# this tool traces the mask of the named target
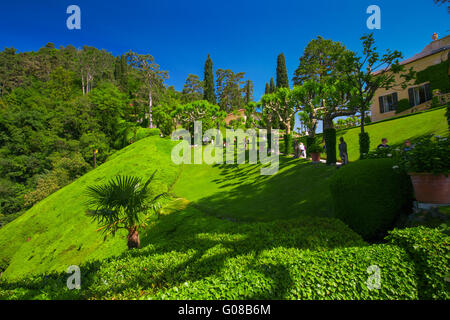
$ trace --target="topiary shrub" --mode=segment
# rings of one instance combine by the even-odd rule
[[[328,164],[334,164],[337,162],[336,155],[336,130],[333,128],[326,128],[328,129],[324,129],[324,136],[326,147],[326,153],[327,157],[326,162]]]
[[[380,239],[389,229],[391,229],[402,211],[408,211],[412,206],[413,195],[411,182],[409,177],[405,172],[393,169],[394,161],[390,159],[369,159],[356,162],[342,168],[332,177],[330,185],[335,211],[336,217],[342,220],[365,239],[370,240]]]
[[[359,134],[359,138],[360,154],[360,159],[364,159],[369,152],[370,146],[370,138],[368,133],[366,132],[364,132]]]
[[[402,112],[410,108],[412,108],[411,107],[410,103],[408,99],[402,99],[398,101],[397,107],[395,113],[397,114]]]
[[[306,151],[307,155],[310,155],[310,149],[314,146],[316,145],[316,141],[315,137],[313,137],[307,136],[306,141]]]
[[[426,228],[421,226],[421,227],[403,229],[391,231],[389,236],[386,239],[391,243],[405,249],[409,254],[415,263],[415,267],[418,278],[419,299],[450,299],[450,283],[448,282],[449,270],[448,266],[450,261],[450,237],[435,229]]]
[[[284,154],[287,155],[292,154],[293,152],[293,139],[292,134],[288,134],[284,135]]]

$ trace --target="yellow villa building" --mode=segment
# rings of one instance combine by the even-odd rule
[[[404,90],[398,87],[393,88],[389,90],[381,89],[376,91],[371,107],[371,117],[372,121],[378,121],[397,116],[424,110],[431,107],[433,95],[438,96],[440,103],[444,104],[450,100],[450,92],[445,93],[433,92],[430,81],[426,81],[422,83],[411,84]],[[450,75],[448,65],[442,62],[448,61],[450,49],[450,35],[438,40],[437,34],[433,34],[433,41],[429,44],[419,53],[408,59],[401,62],[402,65],[405,65],[405,71],[412,67],[418,73],[427,69],[432,66],[442,64],[443,68],[447,68],[447,75]],[[399,100],[404,105],[406,104],[407,109],[398,113]],[[399,75],[395,78],[399,81]],[[409,105],[404,101],[400,100],[407,100]],[[450,87],[449,83],[446,87]]]

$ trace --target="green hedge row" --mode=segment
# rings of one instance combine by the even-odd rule
[[[433,229],[415,228],[392,232],[388,243],[368,246],[337,220],[308,217],[296,220],[269,223],[237,224],[226,221],[217,225],[211,224],[213,218],[191,213],[183,217],[175,216],[170,223],[165,223],[163,218],[149,236],[154,241],[141,250],[133,250],[121,256],[82,265],[81,290],[67,290],[66,285],[68,275],[64,272],[33,276],[16,281],[0,281],[0,299],[261,299],[391,299],[448,298],[448,294],[440,283],[447,270],[448,260],[448,237]],[[186,219],[195,220],[189,226]],[[213,226],[207,230],[206,225]]]
[[[450,271],[449,267],[450,253],[450,238],[449,236],[434,229],[423,227],[417,227],[400,230],[393,230],[387,238],[390,243],[406,249],[406,250],[413,260],[415,264],[416,273],[418,277],[419,299],[450,299]]]

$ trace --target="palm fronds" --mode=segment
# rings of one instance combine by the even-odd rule
[[[159,200],[167,194],[165,193],[158,194],[156,197],[151,197],[150,185],[156,173],[156,170],[144,184],[142,179],[138,177],[128,176],[117,176],[104,185],[89,186],[86,191],[88,199],[86,204],[89,209],[86,213],[101,226],[99,230],[109,233],[115,234],[118,229],[123,228],[127,229],[141,226],[144,222],[144,217],[149,211],[156,212],[159,207]]]

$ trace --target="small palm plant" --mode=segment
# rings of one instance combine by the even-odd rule
[[[119,176],[104,185],[91,186],[87,188],[87,195],[89,199],[86,204],[89,208],[87,214],[101,226],[97,231],[102,230],[105,234],[105,238],[109,235],[114,235],[120,229],[124,229],[128,230],[128,248],[140,248],[140,242],[138,228],[147,226],[146,219],[147,221],[149,211],[153,212],[157,212],[160,207],[160,199],[167,194],[163,193],[153,197],[150,187],[150,184],[156,174],[156,170],[149,179],[143,184],[141,178],[130,176]]]

